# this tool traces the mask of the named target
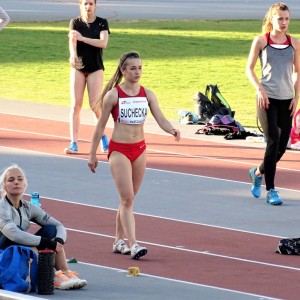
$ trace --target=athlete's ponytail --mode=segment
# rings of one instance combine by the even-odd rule
[[[109,91],[113,88],[120,84],[123,78],[123,75],[122,70],[126,69],[127,64],[127,60],[131,58],[139,58],[140,60],[140,56],[138,52],[134,51],[131,51],[124,54],[120,57],[118,66],[115,72],[103,90],[102,94],[99,99],[94,105],[95,109],[92,110],[96,111],[94,110],[100,110],[102,107],[103,103],[103,99],[107,93]]]

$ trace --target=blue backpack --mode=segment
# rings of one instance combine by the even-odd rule
[[[0,284],[2,289],[15,292],[22,292],[28,293],[32,291],[37,291],[38,279],[38,269],[37,256],[35,252],[29,247],[21,246],[13,245],[15,246],[10,246],[4,250],[0,250]]]

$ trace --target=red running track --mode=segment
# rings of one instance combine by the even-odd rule
[[[274,247],[278,242],[278,238],[202,225],[141,215],[136,215],[136,221],[139,225],[139,234],[150,251],[148,255],[134,264],[141,268],[142,273],[229,289],[272,297],[288,299],[297,299],[300,292],[299,276],[300,264],[298,257],[284,256],[273,253]],[[222,144],[207,141],[184,139],[179,143],[174,143],[173,138],[152,134],[146,134],[148,153],[148,167],[160,169],[248,182],[247,170],[253,165],[258,164],[263,153],[262,149]],[[69,230],[69,235],[66,250],[81,261],[122,269],[132,266],[132,259],[111,253],[113,238],[115,230],[115,211],[106,209],[71,203],[41,199],[44,208],[64,223]],[[1,119],[0,134],[0,146],[24,149],[60,155],[68,143],[68,123],[0,114]],[[300,178],[299,169],[299,155],[289,151],[280,164],[277,179],[284,188],[297,189]],[[82,125],[80,135],[84,141],[80,142],[81,158],[87,158],[94,126]],[[100,153],[98,158],[106,160],[106,156]],[[69,215],[77,215],[76,219],[69,218]],[[288,176],[292,171],[294,176]],[[274,284],[275,277],[278,284]],[[107,129],[109,135],[111,130]]]

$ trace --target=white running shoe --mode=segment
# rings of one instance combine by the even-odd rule
[[[117,242],[113,243],[113,253],[120,253],[124,255],[126,255],[130,254],[131,250],[127,245],[123,239],[118,240]]]
[[[131,250],[131,258],[134,259],[138,259],[143,256],[147,254],[147,248],[139,246],[136,242],[135,244],[132,245]]]

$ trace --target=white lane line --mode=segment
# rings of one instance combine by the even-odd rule
[[[85,158],[79,157],[75,155],[55,154],[51,153],[47,153],[34,150],[29,150],[21,148],[2,146],[0,144],[0,150],[1,148],[10,150],[22,151],[22,153],[33,153],[38,154],[42,156],[47,156],[63,158],[70,159],[74,159],[87,161],[87,159]],[[153,168],[146,167],[147,171],[148,170],[160,172],[176,174],[185,176],[189,176],[203,178],[207,179],[216,180],[233,183],[237,183],[249,185],[252,183],[240,181],[207,176],[195,174],[185,173],[181,172],[164,170]],[[300,190],[291,189],[278,186],[277,188],[281,190],[289,191],[294,192],[300,192]],[[99,163],[108,164],[108,162],[106,161],[100,161],[99,159]],[[299,171],[294,169],[293,169],[293,171]],[[277,167],[278,170],[281,167]],[[68,200],[64,200],[62,201],[67,201],[68,203]]]
[[[210,157],[199,155],[191,155],[182,153],[166,151],[147,148],[149,150],[154,151],[152,152],[162,153],[170,155],[176,155],[181,157],[194,158],[198,158],[216,161],[223,161],[231,163],[240,164],[244,165],[253,166],[253,163],[249,163],[235,160],[225,159],[221,157],[220,158]],[[286,168],[281,167],[277,167],[277,169],[285,170],[290,171],[296,172],[300,172],[300,170],[296,169]]]
[[[281,299],[250,293],[229,289],[219,287],[210,285],[202,284],[186,281],[169,278],[165,277],[152,275],[144,273],[139,273],[143,276],[147,277],[152,278],[169,281],[172,282],[186,284],[194,286],[215,289],[217,290],[229,292],[237,294],[245,295],[257,297],[262,300],[281,300]],[[79,261],[78,263],[84,265],[103,269],[112,270],[119,272],[123,272],[126,273],[129,271],[121,269],[110,267]]]
[[[150,151],[157,153],[161,153],[171,155],[175,155],[180,157],[205,159],[215,161],[222,161],[237,164],[245,165],[249,166],[253,166],[253,163],[249,163],[236,160],[224,159],[220,157],[221,158],[214,158],[206,156],[198,155],[193,155],[176,152],[166,151],[154,149],[147,147],[147,150]],[[0,128],[0,130],[7,131],[22,133],[27,134],[44,136],[49,137],[62,139],[67,140],[69,140],[69,137],[63,136],[53,135],[41,133],[32,132],[28,131],[16,130],[12,129]],[[300,168],[299,170],[297,169],[285,168],[278,166],[277,169],[278,169],[295,172],[300,172]],[[91,143],[91,140],[81,139],[78,140],[80,141],[89,142]]]
[[[300,271],[300,268],[287,266],[283,265],[268,263],[260,261],[246,259],[232,256],[223,255],[206,251],[201,251],[184,248],[179,248],[172,246],[154,243],[139,240],[138,242],[143,244],[148,245],[164,248],[174,250],[186,252],[203,255],[211,256],[216,257],[243,262],[272,267],[291,270]],[[116,237],[114,236],[97,233],[81,230],[74,229],[70,228],[67,228],[68,231],[72,231],[75,232],[80,233],[97,236],[114,239]]]
[[[137,215],[160,219],[182,223],[202,226],[214,228],[221,229],[238,232],[252,234],[262,236],[278,238],[283,238],[285,237],[273,235],[256,232],[238,229],[227,227],[214,225],[203,223],[194,222],[178,219],[165,217],[154,215],[135,212],[134,214]],[[81,206],[85,206],[93,208],[101,209],[106,210],[117,212],[118,210],[116,209],[105,207],[89,204],[85,204],[71,201],[67,200],[60,199],[48,197],[42,197],[43,199],[60,202],[68,203]],[[23,194],[29,197],[31,195],[29,194]]]

